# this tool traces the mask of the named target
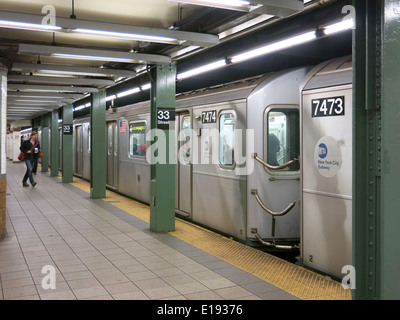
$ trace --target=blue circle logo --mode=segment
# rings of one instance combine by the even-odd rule
[[[320,143],[322,144],[319,144],[318,156],[322,159],[326,158],[328,152],[327,147],[324,143]]]

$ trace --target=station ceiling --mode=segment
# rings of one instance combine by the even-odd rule
[[[114,0],[109,2],[90,0],[1,0],[0,5],[0,62],[9,66],[7,97],[7,119],[9,123],[19,119],[32,119],[71,102],[76,107],[90,103],[90,93],[105,88],[109,105],[112,101],[117,107],[149,99],[147,70],[159,63],[175,63],[177,68],[176,92],[181,93],[275,71],[303,65],[315,65],[323,61],[350,54],[352,49],[352,28],[330,34],[324,33],[324,27],[345,21],[348,17],[350,1],[340,0],[303,1],[297,0],[253,0],[251,10],[240,11],[164,0]],[[239,54],[310,32],[315,32],[316,37],[296,45],[277,47],[269,52],[243,61],[235,60]],[[187,77],[182,76],[184,72],[222,60],[222,66],[214,70]],[[134,88],[131,94],[119,94]],[[82,108],[76,115],[86,112]]]

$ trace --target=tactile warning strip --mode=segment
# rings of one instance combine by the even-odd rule
[[[350,290],[346,290],[337,282],[327,277],[320,275],[276,257],[242,244],[230,239],[185,221],[177,218],[174,231],[170,234],[224,261],[254,275],[263,280],[303,300],[351,300],[351,294]],[[140,203],[107,190],[104,200],[124,211],[146,222],[150,222],[150,211],[149,207]],[[73,185],[89,193],[89,183],[83,180],[74,177]]]

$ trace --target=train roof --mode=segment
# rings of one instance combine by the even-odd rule
[[[327,61],[318,65],[310,71],[306,77],[306,80],[304,81],[303,90],[308,90],[321,88],[348,84],[352,84],[353,79],[352,66],[352,55],[343,57]]]

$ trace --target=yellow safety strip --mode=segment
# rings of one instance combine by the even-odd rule
[[[329,278],[256,249],[250,247],[203,228],[180,219],[176,218],[175,226],[176,230],[168,233],[216,257],[253,275],[299,298],[303,300],[351,300],[351,291],[344,289],[340,283]],[[124,211],[144,221],[149,223],[150,219],[150,208],[146,205],[140,203],[111,191],[107,190],[106,196],[103,200]],[[72,185],[90,194],[90,185],[87,181],[74,177],[74,181]]]

